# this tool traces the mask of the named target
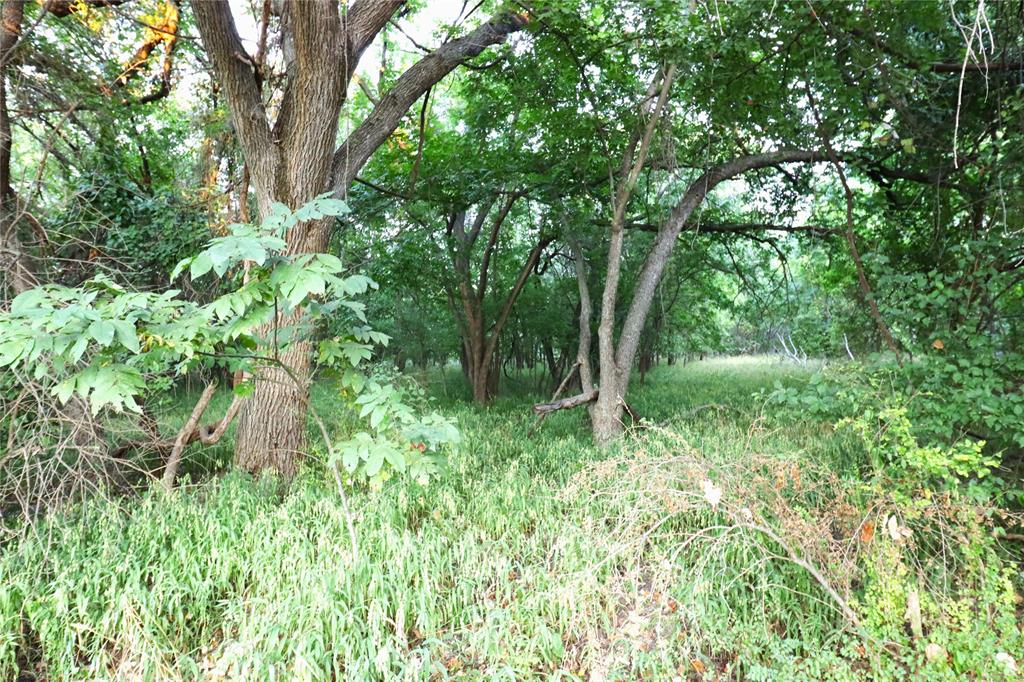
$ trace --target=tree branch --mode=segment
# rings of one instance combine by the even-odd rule
[[[690,185],[659,231],[644,263],[634,289],[634,296],[622,328],[615,362],[622,372],[627,372],[635,357],[645,319],[664,269],[680,232],[690,224],[690,218],[712,189],[720,183],[749,171],[771,167],[784,163],[804,163],[819,162],[826,159],[826,155],[819,151],[803,150],[780,150],[772,152],[742,156],[709,169]]]
[[[499,315],[491,329],[490,336],[486,349],[482,366],[488,366],[496,348],[503,329],[520,294],[543,251],[554,240],[554,236],[546,236],[541,238],[531,251],[506,299]]]
[[[598,389],[595,389],[578,395],[548,403],[534,404],[533,409],[534,413],[541,415],[564,409],[569,409],[588,404],[597,400],[599,393]]]
[[[681,232],[688,232],[726,234],[742,234],[752,232],[808,233],[814,236],[828,236],[842,234],[842,229],[811,225],[782,225],[767,223],[716,223],[688,222]],[[661,227],[652,223],[630,222],[623,225],[627,229],[633,229],[646,232],[658,233]]]
[[[344,71],[346,84],[350,81],[362,55],[395,13],[406,4],[406,0],[359,0],[343,15],[342,20],[346,37],[346,43]]]
[[[163,486],[168,492],[173,489],[174,483],[184,449],[195,431],[198,423],[217,389],[217,382],[214,381],[207,385],[193,409],[189,418],[178,433],[167,461],[162,480]]]
[[[500,14],[462,38],[446,43],[408,69],[387,93],[381,96],[380,103],[334,154],[331,187],[337,193],[350,184],[374,152],[393,132],[411,106],[432,86],[466,60],[478,55],[491,45],[505,41],[508,34],[521,30],[527,23],[526,16],[515,14]]]
[[[497,195],[491,195],[479,206],[472,225],[470,231],[466,237],[466,243],[467,247],[472,247],[475,243],[482,229],[482,227],[493,205],[497,199]]]
[[[483,253],[478,279],[477,294],[482,302],[485,295],[488,282],[490,261],[495,247],[500,229],[507,217],[514,203],[522,194],[518,192],[514,192],[508,196],[494,220],[488,242]]]

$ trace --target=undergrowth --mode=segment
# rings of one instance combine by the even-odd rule
[[[952,494],[893,495],[886,485],[862,478],[869,458],[856,434],[817,419],[767,414],[756,394],[776,381],[800,383],[807,371],[758,358],[662,368],[650,373],[633,406],[656,426],[638,431],[615,453],[593,449],[582,412],[553,414],[530,440],[529,380],[484,410],[466,406],[452,374],[430,377],[435,405],[458,422],[463,443],[441,476],[424,487],[409,479],[350,491],[360,553],[353,555],[334,481],[314,461],[290,485],[231,472],[167,494],[156,487],[137,497],[98,498],[43,520],[4,547],[0,556],[0,679],[427,680],[921,679],[1012,679],[1024,645],[1019,623],[1021,573],[993,535],[991,518]],[[344,400],[326,383],[313,394],[319,410],[344,429]],[[216,470],[224,450],[191,460],[192,474]]]

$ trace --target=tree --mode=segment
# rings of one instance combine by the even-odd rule
[[[198,1],[192,4],[199,31],[215,72],[225,92],[261,216],[268,215],[276,201],[294,208],[326,192],[342,196],[370,157],[398,126],[406,112],[428,89],[462,63],[527,25],[526,15],[499,14],[461,38],[448,41],[408,69],[380,99],[372,111],[339,147],[336,143],[339,116],[361,55],[404,4],[403,0],[361,0],[343,8],[328,0],[309,0],[283,4],[280,18],[287,70],[285,87],[277,116],[272,123],[260,93],[261,73],[243,46],[227,1]],[[295,471],[306,428],[306,387],[285,380],[282,370],[268,367],[261,370],[256,390],[242,411],[236,445],[236,465],[254,472],[272,469],[289,476]],[[289,253],[319,253],[327,250],[333,221],[321,220],[299,224],[286,235]],[[279,357],[302,382],[310,376],[311,346],[307,339],[294,340]],[[270,322],[267,329],[291,322],[279,316]]]
[[[550,235],[541,235],[529,250],[504,298],[492,323],[488,324],[485,309],[492,264],[501,229],[517,199],[523,195],[514,190],[503,198],[487,232],[486,243],[482,250],[475,284],[472,275],[470,258],[495,203],[494,198],[477,207],[477,212],[469,231],[465,227],[466,211],[457,211],[449,217],[446,232],[455,279],[451,294],[458,301],[456,313],[462,335],[462,358],[475,402],[485,403],[494,395],[501,364],[498,345],[517,299],[545,249],[555,238]]]

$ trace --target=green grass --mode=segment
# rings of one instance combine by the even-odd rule
[[[821,423],[763,416],[757,392],[777,382],[801,382],[809,371],[749,357],[655,369],[632,398],[641,415],[667,427],[628,438],[620,453],[593,449],[583,411],[556,413],[528,440],[532,380],[508,387],[510,393],[482,410],[463,403],[454,372],[446,374],[447,395],[434,374],[430,385],[438,407],[457,418],[465,442],[442,477],[425,487],[394,479],[381,490],[352,492],[360,554],[351,556],[343,510],[330,478],[314,465],[289,485],[232,473],[166,495],[155,488],[138,498],[93,501],[47,521],[0,557],[0,678],[77,679],[612,680],[733,679],[904,679],[910,669],[922,671],[920,679],[955,679],[985,671],[993,653],[1024,644],[1003,614],[947,665],[924,667],[911,662],[922,655],[911,642],[895,657],[849,631],[817,583],[804,570],[782,559],[765,559],[765,539],[748,534],[680,548],[680,538],[717,522],[712,509],[681,510],[636,544],[626,540],[646,528],[659,509],[657,479],[631,479],[632,466],[655,466],[684,450],[720,479],[728,497],[744,493],[726,485],[728,471],[783,468],[852,474],[857,455],[851,443]],[[809,523],[832,502],[812,487],[786,499]],[[228,459],[229,443],[211,453],[193,450],[188,470],[196,475],[214,470]],[[346,424],[335,390],[325,383],[313,393],[320,412]],[[188,393],[165,411],[169,421],[188,413]]]

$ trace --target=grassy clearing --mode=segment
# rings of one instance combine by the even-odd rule
[[[819,422],[767,417],[754,393],[777,382],[800,382],[808,372],[759,357],[659,368],[636,393],[635,407],[662,427],[633,436],[618,453],[598,452],[590,444],[583,412],[554,414],[530,441],[529,384],[508,386],[512,395],[481,411],[461,403],[450,372],[446,399],[438,381],[431,382],[439,407],[457,417],[465,441],[443,477],[424,488],[402,480],[352,494],[361,555],[352,557],[336,490],[320,469],[311,466],[290,485],[233,474],[167,496],[155,489],[139,499],[98,500],[48,522],[0,557],[0,678],[51,679],[631,680],[714,679],[1012,679],[995,654],[1024,650],[1013,608],[1015,577],[988,543],[966,558],[960,586],[923,600],[928,638],[915,639],[905,631],[906,589],[894,576],[908,569],[897,545],[882,536],[864,542],[861,520],[876,503],[853,479],[860,455],[852,441]],[[820,582],[786,556],[783,546],[726,518],[747,513],[771,525],[850,599],[861,618],[862,634],[853,633]],[[859,544],[877,547],[854,581],[840,550]],[[345,420],[337,392],[325,384],[314,393],[321,412]],[[193,472],[209,469],[229,452],[224,448],[192,462]],[[938,642],[949,656],[926,663],[925,644]],[[713,479],[722,499],[714,509],[700,486]],[[885,576],[870,581],[872,565]]]

